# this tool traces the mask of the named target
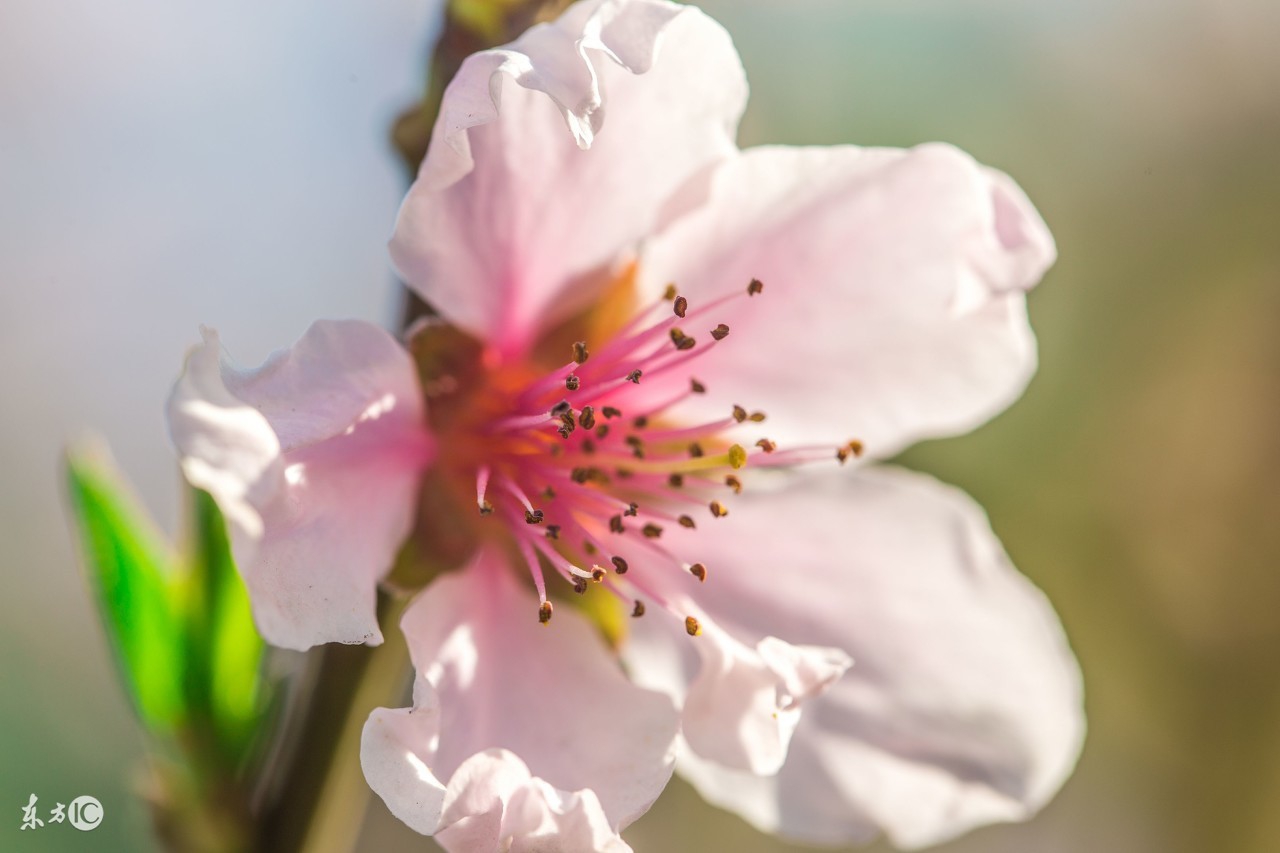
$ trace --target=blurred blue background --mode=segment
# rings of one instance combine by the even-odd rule
[[[942,849],[951,852],[1273,853],[1280,843],[1280,410],[1280,3],[1208,0],[1029,2],[1006,0],[710,0],[702,4],[735,35],[754,90],[741,142],[903,144],[946,139],[1016,176],[1058,238],[1061,260],[1030,301],[1043,367],[1022,402],[974,435],[915,448],[904,461],[967,488],[983,504],[1018,565],[1051,595],[1085,668],[1092,733],[1078,772],[1043,814],[1025,825],[987,828]],[[248,365],[297,337],[314,317],[354,316],[393,324],[399,302],[383,247],[405,184],[386,140],[393,116],[417,96],[434,26],[430,0],[224,2],[7,0],[0,8],[0,536],[5,564],[0,576],[0,850],[150,850],[144,809],[129,793],[142,746],[90,609],[59,499],[59,449],[86,427],[102,433],[162,525],[173,530],[178,481],[162,418],[163,399],[200,322],[218,327],[236,359]],[[787,850],[675,785],[627,837],[640,850]],[[102,800],[110,818],[90,836],[63,826],[20,834],[21,808],[34,791],[45,807],[87,792]],[[402,840],[429,849],[374,805],[362,848],[375,852]]]

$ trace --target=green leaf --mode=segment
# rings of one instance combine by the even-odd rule
[[[191,490],[188,636],[191,649],[193,683],[191,687],[197,706],[205,711],[223,755],[236,764],[245,757],[264,714],[262,664],[265,646],[253,623],[248,595],[231,556],[224,518],[213,500],[205,491]]]
[[[103,622],[139,714],[147,728],[156,733],[167,733],[185,716],[186,703],[179,675],[185,667],[183,631],[176,606],[177,591],[173,557],[117,473],[105,449],[79,448],[67,453],[67,472],[71,509],[83,549],[85,567],[96,595]]]

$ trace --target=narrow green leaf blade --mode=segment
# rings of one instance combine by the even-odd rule
[[[215,502],[206,492],[192,489],[191,506],[191,548],[190,561],[193,590],[192,604],[198,611],[191,614],[193,657],[198,656],[200,664],[195,668],[204,681],[199,690],[222,750],[235,764],[244,758],[262,719],[266,703],[263,694],[262,667],[265,645],[254,624],[247,592],[234,564],[224,519]]]
[[[156,734],[170,732],[186,712],[181,675],[185,666],[182,624],[177,610],[172,557],[120,477],[105,450],[82,448],[67,453],[67,476],[71,514],[81,542],[85,567],[95,593],[104,625],[139,714],[147,728]]]

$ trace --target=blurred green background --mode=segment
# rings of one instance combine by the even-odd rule
[[[1057,237],[1061,260],[1030,299],[1042,368],[1023,400],[973,435],[914,448],[902,461],[964,487],[984,505],[1014,560],[1053,599],[1080,658],[1086,679],[1090,734],[1078,771],[1050,807],[1027,824],[986,828],[939,850],[957,853],[1104,851],[1108,853],[1272,853],[1280,848],[1280,75],[1280,4],[1194,0],[1014,3],[1009,0],[709,0],[702,5],[730,29],[742,54],[754,92],[740,141],[756,143],[906,145],[943,139],[1012,174],[1034,200]],[[5,376],[5,470],[26,473],[0,482],[0,532],[7,547],[0,656],[0,849],[149,850],[144,812],[127,791],[142,744],[112,674],[58,517],[52,431],[95,422],[95,410],[65,399],[37,436],[14,425],[29,409]],[[674,783],[657,806],[626,834],[637,850],[791,850],[702,803],[684,783]],[[153,507],[175,493],[156,473],[171,464],[157,422],[165,388],[158,380],[145,387],[151,410],[135,413],[148,445],[131,446],[127,419],[107,438],[127,444],[123,460]],[[90,837],[64,827],[19,835],[20,808],[33,790],[47,802],[91,792],[105,803],[112,819]],[[361,848],[372,853],[399,841],[430,848],[374,804]],[[422,47],[403,37],[394,46],[406,55],[381,92],[411,93]],[[311,47],[344,73],[355,47],[337,38]],[[394,213],[394,168],[378,165],[378,201],[389,201],[378,228]],[[12,292],[3,297],[0,329],[13,331],[24,306]],[[126,381],[104,360],[77,365],[96,382]],[[355,310],[388,318],[395,300],[389,288]],[[189,325],[168,346],[158,375],[175,372]],[[370,64],[391,45],[384,33],[369,39]]]

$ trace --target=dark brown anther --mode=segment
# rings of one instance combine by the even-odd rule
[[[679,473],[671,473],[668,478],[668,485],[674,488],[679,488],[683,487],[684,481],[683,475]]]
[[[708,505],[713,517],[720,518],[728,515],[728,510],[718,501],[713,501]]]
[[[749,417],[750,422],[759,423],[766,421],[766,416],[764,412],[757,411],[752,413]]]
[[[623,413],[618,409],[611,406],[606,406],[602,408],[601,412],[605,418],[609,419],[621,417]]]
[[[691,458],[699,458],[704,456],[704,451],[700,444],[696,442],[689,444],[688,451]]]
[[[631,449],[634,456],[639,459],[644,459],[644,449],[643,440],[636,436],[628,436],[623,440]]]
[[[541,494],[545,499],[550,500],[554,500],[556,497],[556,493],[552,487],[548,485],[544,489]]]
[[[573,360],[578,364],[582,364],[589,359],[589,352],[585,342],[579,341],[572,344]]]
[[[486,516],[491,514],[495,511],[493,505],[487,500],[483,500],[479,506],[479,511],[482,516]]]
[[[583,453],[590,454],[595,453],[597,448],[595,442],[589,438],[584,438],[580,444],[580,448]]]
[[[646,524],[645,524],[642,530],[643,535],[647,538],[655,539],[661,537],[663,529],[658,525],[651,522]]]
[[[608,483],[609,479],[606,473],[598,467],[576,467],[571,470],[570,479],[574,482],[580,484],[584,484],[588,482],[594,482],[604,485]]]
[[[842,465],[852,456],[860,457],[864,451],[864,447],[861,441],[856,440],[852,440],[845,445],[837,449],[837,458]]]
[[[547,624],[551,619],[553,612],[553,604],[549,601],[545,601],[541,603],[539,610],[539,620],[541,624]]]
[[[685,528],[693,529],[697,527],[694,520],[690,515],[681,515],[678,519],[678,523]]]
[[[633,422],[633,426],[638,429],[644,429],[649,425],[649,421],[648,417],[643,415],[635,418]]]
[[[625,529],[623,525],[622,516],[620,515],[613,515],[609,521],[609,528],[611,532],[619,534],[623,533]]]
[[[542,523],[544,519],[544,514],[542,510],[538,509],[526,510],[525,515],[525,520],[527,524],[534,525]]]
[[[623,558],[619,556],[612,556],[611,561],[615,568],[616,573],[620,575],[626,573],[629,568],[627,561]]]
[[[687,335],[682,330],[677,327],[670,328],[669,335],[673,344],[679,346],[682,340],[686,339]]]
[[[691,636],[697,637],[701,632],[701,628],[697,619],[692,616],[687,616],[685,622],[686,632]]]
[[[553,407],[550,411],[550,416],[558,419],[571,412],[572,408],[570,403],[566,400],[562,400]]]
[[[600,440],[604,440],[609,433],[609,424],[600,424],[596,429],[595,436]]]
[[[689,336],[684,336],[676,345],[676,349],[679,351],[686,351],[692,349],[696,344],[696,339]]]
[[[705,565],[701,563],[695,563],[689,567],[690,573],[701,582],[706,582],[707,572]]]
[[[587,582],[583,577],[574,576],[572,580],[574,591],[580,595],[585,593],[587,589]]]
[[[642,373],[641,369],[636,369],[627,374],[626,379],[634,384],[639,384]]]
[[[634,618],[638,618],[643,616],[646,611],[645,605],[640,601],[636,599],[631,616]]]
[[[738,405],[734,405],[733,410],[733,417],[736,422],[741,423],[745,421],[748,417],[747,411],[742,407]]]
[[[735,494],[741,494],[743,486],[740,480],[735,475],[727,475],[724,481],[726,485],[733,489]]]
[[[676,316],[683,318],[686,316],[688,306],[688,302],[686,298],[682,296],[677,296],[674,301],[673,309]]]
[[[598,548],[590,542],[584,540],[582,547],[584,552],[589,556],[593,556],[598,553]]]
[[[592,571],[592,578],[594,582],[598,583],[602,582],[606,575],[606,573],[604,569],[598,566],[593,566]]]
[[[670,301],[677,298],[678,292],[676,285],[673,283],[669,283],[664,290],[664,299]]]
[[[730,334],[730,329],[726,324],[720,323],[710,333],[714,340],[720,341],[726,338]]]
[[[581,427],[586,430],[592,429],[596,424],[594,408],[591,406],[584,406],[579,414],[578,421]]]
[[[622,516],[633,517],[638,515],[639,504],[631,502],[626,510],[623,511]]]
[[[705,385],[697,380],[691,378],[690,382],[692,393],[702,394],[706,392],[707,389]]]
[[[560,525],[551,524],[546,527],[545,534],[548,539],[558,540],[561,529]]]
[[[776,448],[776,444],[767,438],[762,438],[756,442],[756,446],[761,448],[766,453],[772,453]]]
[[[753,278],[746,289],[749,296],[753,296],[759,294],[763,291],[764,287],[763,283],[759,280]]]
[[[568,391],[577,391],[581,386],[581,382],[579,377],[573,374],[569,374],[566,378],[565,384]]]

